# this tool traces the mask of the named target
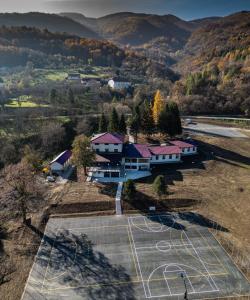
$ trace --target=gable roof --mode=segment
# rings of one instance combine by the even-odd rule
[[[103,133],[95,135],[91,140],[92,143],[96,143],[105,144],[105,143],[112,144],[123,144],[124,142],[124,136],[121,135],[116,133],[111,133],[105,132],[107,133]]]
[[[124,156],[130,158],[151,158],[152,155],[151,154],[147,145],[139,144],[126,144],[124,150]]]
[[[149,148],[149,149],[153,155],[161,155],[176,154],[180,154],[181,152],[180,148],[176,146],[153,146]]]
[[[62,165],[64,165],[64,163],[68,161],[72,154],[73,153],[69,150],[67,150],[58,155],[55,159],[50,162],[50,164],[57,162],[58,163]]]
[[[192,144],[177,140],[175,141],[170,141],[171,144],[176,146],[180,148],[191,148],[195,146]]]

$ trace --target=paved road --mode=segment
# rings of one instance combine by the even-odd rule
[[[194,123],[196,124],[192,124],[185,126],[184,125],[184,130],[189,132],[194,133],[205,135],[219,136],[223,137],[236,138],[246,138],[247,136],[242,133],[236,128],[232,128],[214,125],[208,124],[198,123]]]

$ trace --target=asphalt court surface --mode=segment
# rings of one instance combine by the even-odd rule
[[[250,284],[234,264],[231,259],[203,223],[187,214],[163,214],[151,216],[136,215],[130,216],[116,216],[81,218],[50,219],[47,225],[44,237],[38,252],[33,266],[22,298],[23,300],[40,299],[58,300],[63,299],[173,299],[183,299],[186,285],[188,299],[200,299],[244,295],[250,295]]]

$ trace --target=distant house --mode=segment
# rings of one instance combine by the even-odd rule
[[[86,87],[100,87],[101,85],[101,79],[99,78],[89,77],[85,77],[81,79],[81,83]]]
[[[130,88],[132,86],[131,82],[128,81],[128,80],[120,78],[114,78],[108,81],[108,86],[113,90],[119,91],[121,90]]]
[[[181,151],[181,155],[185,156],[197,154],[197,146],[190,143],[189,143],[182,141],[177,140],[175,141],[174,141],[169,142],[173,145],[178,146]]]
[[[50,169],[52,173],[59,174],[65,170],[69,164],[70,159],[72,155],[72,152],[69,150],[67,150],[58,155],[55,159],[50,162]]]
[[[71,81],[77,80],[81,80],[81,76],[80,73],[69,73],[67,77],[65,78],[68,80],[73,80]]]

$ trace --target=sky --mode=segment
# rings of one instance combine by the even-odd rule
[[[212,16],[224,16],[242,10],[250,10],[250,0],[0,0],[0,12],[19,12],[38,11],[54,13],[65,12],[75,12],[82,13],[86,16],[91,17],[99,17],[107,14],[124,11],[140,12],[164,15],[167,14],[173,14],[184,19],[188,20]]]

